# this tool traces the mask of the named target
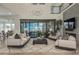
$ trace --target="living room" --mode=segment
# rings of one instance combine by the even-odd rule
[[[69,19],[75,17],[76,17],[77,14],[78,16],[78,13],[75,9],[74,13],[73,11],[78,5],[79,4],[69,3],[25,3],[27,4],[23,3],[19,4],[18,3],[14,4],[5,3],[1,4],[0,5],[0,23],[1,27],[0,25],[1,30],[0,28],[1,36],[1,43],[0,43],[1,45],[0,54],[54,54],[52,55],[57,54],[76,54],[77,50],[78,51],[76,47],[76,37],[75,39],[76,34],[72,32],[75,32],[77,28],[76,28],[71,31],[72,30],[65,31],[65,28],[63,18],[64,20]],[[67,40],[67,34],[71,36],[68,36],[69,37]],[[72,16],[72,12],[73,14],[75,13],[75,16],[74,15]],[[60,12],[60,8],[61,6],[61,10]],[[6,35],[4,34],[5,32],[6,34]],[[70,14],[69,16],[67,15]],[[72,34],[74,35],[73,37]],[[78,8],[77,10],[79,10]],[[11,34],[12,32],[12,36]],[[66,36],[66,40],[65,38]],[[71,40],[68,40],[69,39]],[[59,48],[60,47],[62,48]],[[62,49],[63,48],[65,49]]]

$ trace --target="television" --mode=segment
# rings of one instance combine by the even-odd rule
[[[65,30],[67,30],[71,31],[75,29],[75,17],[72,18],[64,20],[64,24]]]

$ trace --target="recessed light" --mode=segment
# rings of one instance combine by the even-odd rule
[[[11,11],[10,13],[9,11],[9,15],[12,15]]]

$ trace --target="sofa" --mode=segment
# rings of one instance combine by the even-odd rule
[[[56,41],[59,37],[60,36],[60,32],[57,32],[56,35],[54,35],[50,34],[48,37],[48,38]]]
[[[14,36],[9,37],[7,40],[7,46],[10,47],[22,47],[29,42],[30,38],[29,36],[20,35],[21,37],[21,39],[15,39]]]
[[[76,51],[76,38],[72,36],[69,36],[68,39],[69,40],[59,39],[55,42],[55,46],[58,47],[64,48],[67,49],[75,49]]]

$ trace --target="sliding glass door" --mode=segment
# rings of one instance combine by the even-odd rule
[[[27,31],[27,32],[29,35],[29,36],[33,38],[38,37],[41,35],[41,36],[48,32],[48,31],[53,32],[55,31],[55,22],[53,21],[47,20],[49,21],[22,21],[24,22],[21,21],[20,29],[21,33],[23,33]],[[39,35],[39,33],[40,33],[40,34]]]
[[[46,25],[42,22],[32,22],[24,24],[27,25],[27,28],[26,28],[29,33],[29,34],[32,38],[37,37],[38,37],[38,30],[40,32],[44,32],[46,27],[43,27]]]
[[[38,31],[42,33],[46,32],[46,23],[44,22],[23,22],[25,23],[21,23],[21,32],[27,31],[30,36],[34,38],[34,37],[38,37]]]
[[[3,23],[0,23],[0,32],[4,30],[4,26]]]
[[[29,25],[29,34],[32,38],[37,37],[38,25],[38,23],[34,22],[30,22]]]

